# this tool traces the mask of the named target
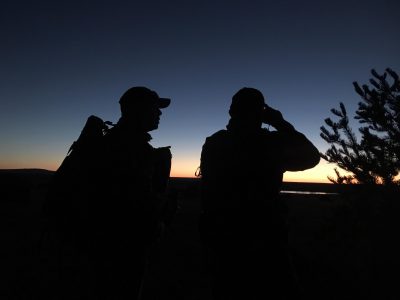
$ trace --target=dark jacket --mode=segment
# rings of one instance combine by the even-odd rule
[[[202,149],[201,158],[203,221],[203,233],[230,235],[236,235],[240,231],[257,231],[269,226],[265,223],[276,222],[284,208],[279,200],[284,171],[301,171],[315,166],[319,161],[319,152],[305,136],[291,128],[283,131],[269,131],[265,129],[251,130],[245,130],[231,122],[227,127],[227,130],[221,130],[206,139]]]
[[[128,130],[117,125],[105,138],[105,158],[102,170],[98,172],[104,175],[104,184],[99,190],[101,200],[96,209],[98,217],[96,222],[99,226],[98,230],[100,234],[106,233],[108,239],[113,239],[120,242],[125,240],[129,243],[142,244],[151,243],[157,234],[160,221],[163,198],[159,195],[165,191],[167,179],[168,181],[171,159],[171,155],[168,149],[163,148],[163,152],[150,146],[151,137],[148,133]],[[159,168],[164,164],[164,169]]]

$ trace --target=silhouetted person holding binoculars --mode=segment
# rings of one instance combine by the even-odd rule
[[[200,221],[200,233],[208,252],[213,281],[213,299],[270,299],[296,299],[299,293],[295,273],[292,266],[288,249],[288,240],[285,214],[286,206],[279,200],[284,171],[302,171],[316,166],[320,159],[318,150],[307,138],[284,119],[281,113],[266,104],[262,93],[257,89],[245,87],[239,90],[233,97],[229,112],[231,118],[225,130],[221,130],[206,138],[202,149],[200,166],[202,186],[202,213]],[[262,128],[262,124],[267,124],[277,129],[273,131]]]

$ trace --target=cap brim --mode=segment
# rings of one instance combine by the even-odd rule
[[[159,98],[158,100],[158,104],[159,108],[165,108],[169,106],[171,101],[171,99],[167,98]]]

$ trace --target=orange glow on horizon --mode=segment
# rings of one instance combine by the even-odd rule
[[[322,160],[316,167],[305,171],[297,172],[286,172],[284,175],[284,182],[298,182],[321,183],[330,183],[327,177],[329,176],[336,178],[334,170],[335,166]],[[45,169],[53,171],[57,170],[62,161],[63,157],[59,160],[54,158],[50,160],[31,161],[29,160],[21,161],[12,160],[0,162],[0,169],[17,169],[34,168]],[[198,158],[187,157],[185,158],[173,159],[170,177],[190,178],[196,178],[196,171],[200,163]],[[348,173],[341,171],[343,175]]]
[[[321,162],[315,167],[311,169],[299,172],[286,172],[284,175],[284,181],[289,182],[298,182],[321,183],[330,183],[327,177],[330,176],[334,178],[336,177],[334,170],[335,165],[329,164],[321,159]],[[185,160],[181,160],[176,162],[173,161],[171,172],[171,177],[196,178],[195,173],[199,165],[198,160],[190,159]],[[341,173],[346,174],[343,170]]]

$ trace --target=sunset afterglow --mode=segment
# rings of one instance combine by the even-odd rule
[[[353,89],[352,82],[368,83],[372,67],[380,74],[388,67],[400,72],[400,41],[392,37],[398,36],[398,16],[395,1],[386,1],[378,5],[373,1],[356,2],[352,1],[305,1],[222,1],[180,5],[164,1],[115,3],[111,2],[26,2],[12,1],[2,8],[2,46],[0,52],[1,67],[0,154],[0,168],[39,168],[53,170],[58,168],[73,141],[78,137],[87,119],[91,114],[116,123],[120,117],[119,98],[130,87],[138,85],[152,88],[162,97],[172,98],[171,105],[162,112],[159,129],[152,132],[152,146],[159,147],[170,145],[173,156],[171,177],[193,177],[200,162],[201,148],[207,136],[225,127],[229,119],[228,111],[232,95],[244,86],[257,88],[264,94],[267,104],[279,111],[323,153],[329,147],[319,136],[325,118],[331,116],[330,109],[338,107],[340,101],[344,102],[351,119],[360,99]],[[334,176],[333,166],[322,161],[316,168],[302,172],[284,174],[285,181],[328,182],[327,176]],[[366,44],[373,37],[378,40]]]

